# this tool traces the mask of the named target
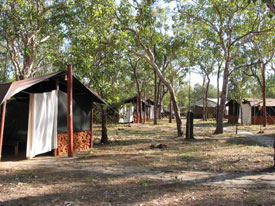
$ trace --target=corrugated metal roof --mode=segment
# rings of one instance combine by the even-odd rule
[[[54,81],[58,80],[61,84],[66,85],[66,82],[65,77],[67,73],[66,71],[61,71],[63,72],[58,72],[39,77],[38,77],[27,79],[12,82],[4,83],[0,83],[0,103],[2,104],[3,102],[8,100],[13,96],[22,91],[32,88],[32,87],[37,85],[40,83],[45,82],[50,80]],[[76,93],[80,91],[84,94],[92,97],[92,100],[95,102],[107,104],[100,96],[90,89],[88,88],[84,85],[78,80],[74,77],[73,78],[73,92]],[[47,90],[47,88],[43,88],[42,84],[40,90],[43,91]],[[63,86],[63,91],[66,92],[66,87]]]

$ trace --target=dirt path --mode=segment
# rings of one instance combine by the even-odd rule
[[[84,175],[103,175],[121,177],[128,177],[143,178],[170,183],[179,183],[185,185],[193,185],[197,184],[210,185],[214,185],[224,187],[244,187],[242,188],[251,187],[257,188],[268,187],[275,188],[275,174],[272,169],[268,170],[251,172],[243,172],[235,174],[230,174],[215,172],[187,171],[183,171],[164,169],[160,170],[154,169],[149,169],[131,166],[126,166],[122,165],[103,163],[105,162],[89,164],[82,162],[83,158],[79,157],[70,158],[64,157],[60,157],[56,158],[52,157],[39,157],[32,160],[28,160],[17,162],[1,162],[0,169],[3,171],[26,171],[33,170],[44,171],[48,170],[55,173],[72,173]]]
[[[245,139],[254,141],[258,143],[259,145],[269,147],[273,147],[275,139],[274,137],[267,136],[260,134],[262,135],[256,135],[250,132],[242,130],[239,130],[238,133],[238,135],[242,135]],[[235,132],[234,131],[232,128],[224,128],[225,131]]]
[[[151,125],[133,125],[129,127],[110,128],[111,145],[103,145],[97,144],[95,149],[76,154],[74,158],[41,156],[30,160],[0,162],[0,206],[15,206],[22,205],[41,206],[52,205],[61,206],[65,205],[76,206],[90,205],[95,206],[159,206],[202,205],[206,206],[219,205],[233,206],[258,205],[275,205],[275,175],[271,165],[271,147],[251,146],[240,141],[239,137],[232,137],[232,133],[221,136],[212,136],[213,127],[202,127],[196,129],[196,141],[191,142],[185,141],[181,138],[176,137],[175,125],[162,124],[155,127]],[[168,145],[166,150],[150,149],[151,143],[160,143]]]

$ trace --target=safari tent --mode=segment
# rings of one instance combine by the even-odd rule
[[[217,99],[209,98],[207,98],[207,112],[208,118],[214,118],[216,117],[217,107]],[[194,118],[202,118],[203,116],[203,99],[200,99],[200,100],[190,105],[194,114]]]
[[[134,109],[135,109],[133,104],[131,103],[127,103],[123,104],[119,110],[119,123],[132,123],[134,120]]]
[[[86,149],[92,146],[93,142],[93,107],[94,103],[105,104],[105,101],[101,98],[93,91],[86,87],[76,78],[72,74],[72,70],[68,70],[34,78],[0,84],[1,121],[0,150],[0,160],[2,155],[2,148],[4,152],[5,150],[13,146],[15,155],[18,155],[18,150],[23,149],[26,154],[26,158],[32,158],[40,154],[52,151],[58,154],[68,153],[69,157],[73,155],[73,151]]]
[[[263,124],[264,120],[263,111],[263,103],[262,99],[256,98],[244,98],[242,102],[242,106],[237,102],[235,100],[231,100],[225,105],[230,108],[229,109],[228,122],[231,123],[240,123],[241,121],[241,117],[243,117],[243,123],[246,124]],[[275,124],[275,99],[273,98],[267,98],[266,101],[267,123],[270,124]]]
[[[141,117],[137,117],[137,109],[136,111],[137,105],[137,96],[129,98],[122,100],[118,105],[117,103],[115,107],[119,108],[119,123],[135,123],[139,122],[139,118]],[[149,119],[153,119],[154,115],[154,102],[153,102],[150,100],[142,100],[142,115],[143,119],[145,114],[145,121]]]

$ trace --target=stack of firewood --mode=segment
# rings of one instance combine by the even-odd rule
[[[84,131],[82,132],[75,132],[73,135],[73,147],[74,151],[81,151],[86,150],[90,148],[90,131]],[[68,137],[67,133],[61,133],[59,134],[58,135],[58,147],[57,151],[58,155],[67,154],[68,150]]]

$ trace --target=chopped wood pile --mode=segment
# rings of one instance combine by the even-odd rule
[[[85,131],[81,132],[74,132],[73,137],[73,147],[74,151],[81,151],[89,149],[91,144],[90,139],[90,131]],[[68,152],[68,134],[66,133],[62,133],[58,134],[58,144],[57,155],[67,154]]]

